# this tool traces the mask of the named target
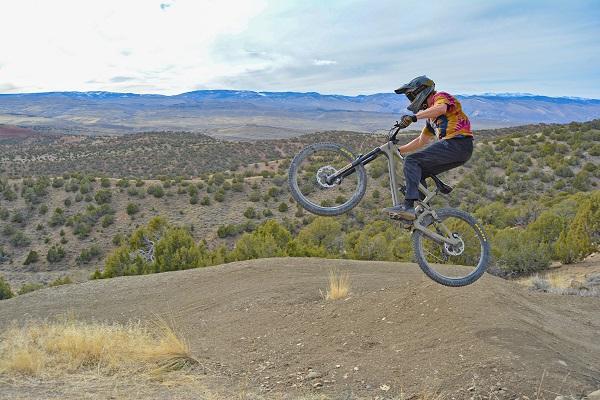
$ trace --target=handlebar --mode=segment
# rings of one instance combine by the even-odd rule
[[[401,125],[400,126],[399,121],[396,121],[396,124],[389,130],[388,135],[388,141],[393,141],[391,142],[397,143],[398,139],[397,140],[396,136],[402,128],[403,129]],[[394,131],[393,133],[391,132]]]

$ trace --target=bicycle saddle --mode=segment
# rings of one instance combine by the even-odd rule
[[[453,189],[452,187],[446,184],[442,181],[436,176],[434,175],[429,176],[433,179],[438,190],[443,194],[449,194]]]

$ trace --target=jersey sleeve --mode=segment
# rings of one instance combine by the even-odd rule
[[[448,109],[455,106],[455,102],[454,98],[446,93],[442,92],[435,94],[434,97],[433,105],[438,105],[443,104],[447,105]]]

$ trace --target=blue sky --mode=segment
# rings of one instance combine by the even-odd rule
[[[600,1],[592,1],[380,1],[188,0],[115,0],[93,1],[59,0],[44,2],[21,0],[3,2],[3,23],[0,27],[0,93],[70,90],[100,90],[171,94],[200,89],[240,89],[270,91],[313,91],[351,95],[390,91],[417,75],[426,74],[436,81],[438,88],[454,93],[525,92],[554,96],[600,97]]]

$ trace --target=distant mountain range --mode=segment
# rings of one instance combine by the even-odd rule
[[[326,95],[313,92],[266,92],[219,90],[201,90],[171,96],[151,94],[100,92],[59,92],[16,94],[0,94],[0,124],[51,132],[85,134],[124,134],[145,131],[196,131],[222,137],[259,138],[285,137],[302,133],[327,130],[369,131],[387,128],[406,111],[407,101],[403,96],[387,93],[354,96]],[[568,97],[548,97],[529,94],[487,93],[482,95],[456,95],[476,129],[512,126],[535,123],[563,123],[600,118],[600,100]]]

